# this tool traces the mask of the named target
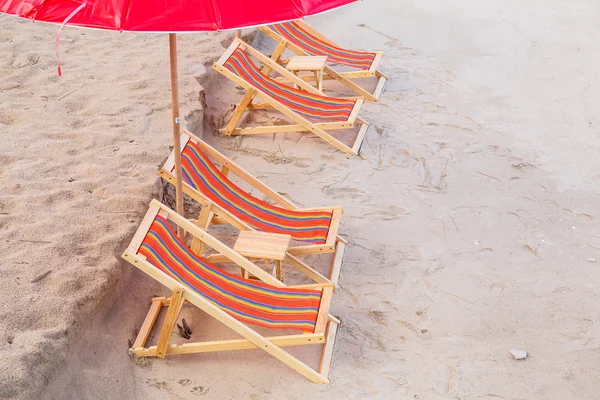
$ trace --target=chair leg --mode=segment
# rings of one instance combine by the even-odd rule
[[[237,105],[232,118],[224,130],[225,134],[230,135],[234,131],[243,115],[243,114],[248,106],[252,101],[254,97],[255,90],[253,88],[252,90],[248,90],[238,105]]]
[[[334,284],[335,288],[338,288],[338,282],[344,255],[345,249],[346,244],[341,240],[337,240],[334,254],[331,266],[330,281]]]
[[[161,332],[157,346],[156,355],[160,358],[164,358],[166,354],[166,350],[174,327],[184,302],[183,297],[183,288],[178,287],[174,290],[170,300],[167,313]]]
[[[284,41],[281,41],[276,48],[271,56],[271,59],[275,62],[277,62],[286,49],[286,45]],[[263,73],[268,76],[271,70],[271,69],[268,65],[264,65],[263,69],[262,70]]]
[[[370,125],[370,124],[363,120],[359,118],[357,118],[357,123],[358,121],[361,125],[361,126],[357,135],[354,143],[352,147],[352,153],[358,155],[360,151],[362,145],[366,136],[367,131]]]
[[[325,335],[326,340],[323,347],[319,369],[318,373],[326,379],[328,379],[331,367],[331,364],[333,356],[333,351],[339,322],[338,320],[330,319],[328,322]]]
[[[202,204],[202,208],[197,222],[197,226],[205,230],[207,229],[214,214],[211,210],[211,205],[212,203],[208,201],[205,201],[200,204]],[[192,241],[190,249],[196,254],[200,256],[202,255],[204,248],[204,243],[196,238],[195,237]]]

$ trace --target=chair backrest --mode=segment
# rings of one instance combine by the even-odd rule
[[[316,325],[322,294],[321,290],[299,289],[272,286],[258,281],[252,281],[230,273],[216,267],[192,252],[175,233],[173,228],[165,218],[157,214],[137,253],[145,256],[147,261],[159,270],[181,283],[184,287],[197,293],[240,321],[274,329],[290,329],[313,332]]]
[[[322,39],[308,31],[295,21],[269,26],[269,28],[285,39],[293,43],[310,55],[317,56],[328,56],[328,62],[330,62],[364,70],[369,69],[377,54],[372,52],[358,51],[342,48]]]
[[[211,200],[255,229],[266,232],[285,234],[291,235],[294,240],[323,245],[326,241],[333,213],[329,211],[304,211],[285,209],[271,204],[252,196],[228,179],[217,167],[194,140],[189,140],[182,152],[182,170],[183,180],[192,187],[202,193]]]
[[[261,90],[274,99],[305,118],[313,121],[328,122],[347,122],[357,100],[332,97],[310,93],[294,88],[265,75],[242,48],[238,47],[222,66],[247,82],[254,87]]]

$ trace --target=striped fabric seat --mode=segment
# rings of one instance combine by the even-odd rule
[[[182,152],[182,171],[184,181],[214,202],[245,222],[253,228],[260,231],[291,235],[294,240],[318,244],[325,244],[327,237],[333,212],[327,211],[302,211],[285,209],[268,203],[252,196],[227,179],[197,144],[190,140]]]
[[[347,122],[357,100],[331,97],[310,93],[294,88],[265,75],[241,48],[237,48],[224,64],[224,67],[246,81],[267,94],[293,111],[312,121],[327,122]]]
[[[269,28],[287,40],[293,43],[310,55],[315,56],[328,56],[327,61],[334,63],[364,70],[370,68],[377,54],[372,52],[357,51],[341,48],[326,42],[308,32],[295,22],[290,22],[269,26]]]
[[[260,282],[248,280],[219,269],[190,251],[176,234],[165,218],[157,215],[138,252],[146,258],[155,267],[175,279],[186,287],[200,295],[240,321],[274,329],[289,329],[314,332],[321,301],[322,292],[318,290],[283,288],[276,287]]]

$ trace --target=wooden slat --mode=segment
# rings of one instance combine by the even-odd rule
[[[139,348],[144,346],[163,305],[161,299],[153,299],[149,310],[145,319],[141,327],[135,340],[132,348]]]
[[[295,256],[298,255],[328,253],[332,252],[336,249],[334,244],[324,244],[322,245],[304,245],[292,247],[287,248],[289,253]]]
[[[357,100],[349,116],[348,121],[349,122],[353,124],[355,122],[364,100],[360,99],[358,100]]]
[[[341,206],[333,208],[332,216],[326,240],[326,244],[331,245],[335,245],[335,239],[341,222],[341,218],[343,210]]]
[[[281,56],[285,51],[286,47],[286,45],[285,41],[280,41],[278,45],[274,51],[271,56],[271,59],[276,62]],[[264,65],[262,71],[264,74],[268,76],[272,68],[268,65]]]
[[[333,293],[333,285],[322,288],[323,290],[318,314],[316,323],[314,333],[320,333],[324,332],[327,324],[329,311],[331,300]]]
[[[377,86],[374,92],[374,96],[377,98],[379,98],[386,84],[387,80],[385,77],[380,77]]]
[[[233,247],[234,250],[246,257],[282,261],[285,257],[288,246],[291,239],[291,235],[254,231],[241,231]]]
[[[336,336],[339,322],[337,323],[330,321],[327,326],[327,329],[325,334],[326,338],[325,344],[322,353],[320,362],[319,371],[321,375],[328,379],[331,367]]]
[[[370,125],[367,123],[362,123],[361,127],[358,133],[354,143],[352,149],[353,154],[358,154],[365,138],[367,132]]]
[[[183,297],[184,289],[178,286],[173,292],[165,319],[157,346],[156,351],[157,357],[164,358],[166,354],[166,350],[174,327],[183,303]]]
[[[325,74],[329,75],[339,82],[343,84],[353,90],[357,93],[362,96],[366,99],[372,101],[378,100],[370,93],[358,85],[351,81],[347,78],[341,75],[328,66],[327,65],[324,69]]]
[[[301,272],[314,281],[318,283],[329,283],[330,281],[325,277],[315,270],[288,252],[284,261],[286,262],[296,269]]]
[[[167,355],[178,354],[187,354],[209,352],[238,350],[255,349],[259,346],[247,339],[233,339],[231,340],[225,340],[205,342],[179,344],[172,344],[167,347],[166,352]],[[325,343],[325,334],[302,334],[300,335],[278,336],[265,338],[275,345],[283,347],[288,346],[295,346]],[[156,351],[156,346],[152,346],[147,348],[132,349],[132,353],[140,357],[154,356]]]
[[[215,64],[218,65],[223,66],[240,45],[240,41],[234,40],[230,46],[229,46],[225,52],[219,59]]]
[[[378,69],[377,68],[383,57],[383,52],[379,51],[376,52],[376,55],[369,69],[370,72],[374,72]]]
[[[376,72],[372,72],[367,70],[362,70],[364,71],[349,71],[339,72],[339,74],[343,77],[350,79],[355,78],[362,78],[371,77],[376,75]]]
[[[136,232],[133,237],[127,249],[133,253],[137,253],[139,249],[156,216],[160,210],[160,207],[156,205],[153,206],[151,205],[148,210]]]
[[[336,244],[336,250],[334,254],[331,266],[330,275],[330,280],[337,289],[338,286],[338,282],[344,255],[345,251],[346,244],[342,241],[338,240]]]
[[[205,201],[201,203],[202,208],[197,222],[197,226],[204,230],[207,230],[210,222],[211,209],[212,203],[208,201]],[[193,252],[201,257],[204,249],[204,243],[200,240],[196,238],[192,238],[191,248],[192,252]]]
[[[285,68],[286,70],[291,71],[318,71],[322,70],[327,60],[327,56],[296,56],[291,58],[290,58]]]
[[[251,103],[254,97],[255,89],[249,89],[244,96],[238,105],[237,105],[235,110],[230,121],[224,129],[224,133],[230,136],[237,126],[243,114],[246,110],[248,105]]]

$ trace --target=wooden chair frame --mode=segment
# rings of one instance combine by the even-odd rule
[[[122,257],[136,267],[173,291],[171,297],[159,297],[152,299],[151,306],[133,345],[129,350],[131,354],[141,357],[149,357],[154,356],[162,358],[171,354],[185,354],[215,351],[239,350],[260,348],[312,381],[316,383],[329,383],[328,379],[337,329],[340,321],[328,313],[334,287],[330,284],[299,285],[290,287],[318,289],[323,291],[316,326],[312,333],[265,337],[228,314],[198,293],[184,287],[181,283],[152,265],[138,251],[145,237],[157,215],[161,215],[180,227],[186,232],[218,252],[226,259],[249,271],[264,282],[277,287],[285,287],[284,284],[186,219],[156,200],[153,200],[140,226]],[[169,344],[170,337],[184,303],[193,304],[235,332],[242,336],[242,339],[236,339],[180,344]],[[315,370],[281,348],[283,347],[309,344],[324,344],[319,369]],[[167,306],[167,313],[160,334],[157,346],[144,347],[162,306]]]
[[[337,235],[343,210],[341,206],[300,209],[289,200],[256,178],[230,159],[188,131],[183,130],[181,134],[181,147],[179,151],[183,151],[190,140],[201,147],[203,151],[222,166],[222,173],[226,176],[231,173],[237,176],[281,207],[292,210],[309,211],[329,211],[333,213],[328,235],[324,244],[313,244],[289,247],[284,261],[303,273],[317,283],[333,283],[336,288],[340,273],[347,240]],[[240,230],[257,230],[214,202],[184,181],[182,186],[185,193],[203,206],[198,220],[194,221],[200,228],[207,230],[211,224],[229,224]],[[320,253],[334,253],[328,277],[324,276],[295,256]],[[157,174],[171,184],[175,185],[174,166],[175,148]],[[192,243],[192,249],[198,254],[202,253],[202,243]],[[209,261],[219,262],[220,258],[216,256],[208,256]]]
[[[213,64],[213,68],[246,90],[246,93],[236,107],[232,118],[226,127],[219,132],[229,135],[269,134],[291,132],[311,132],[345,153],[358,154],[370,125],[357,116],[364,100],[358,97],[347,121],[337,122],[314,123],[295,112],[263,91],[235,74],[223,66],[237,48],[241,48],[257,59],[267,67],[281,75],[285,79],[297,85],[299,89],[315,94],[324,95],[322,93],[302,79],[242,41],[236,38],[219,60]],[[237,128],[245,112],[258,109],[275,109],[291,119],[296,124],[270,126]],[[348,146],[326,132],[329,130],[352,129],[356,123],[360,124],[360,128],[352,146]],[[263,102],[252,104],[256,97]]]
[[[383,58],[383,51],[374,51],[376,56],[369,69],[356,71],[337,72],[329,66],[325,66],[323,80],[336,80],[354,91],[361,96],[370,101],[377,101],[387,82],[388,77],[376,69]],[[278,45],[270,58],[275,62],[284,64],[288,61],[282,58],[284,50],[288,49],[299,56],[309,56],[309,54],[294,43],[286,39],[267,27],[261,26],[259,30],[276,41]],[[373,93],[367,91],[355,83],[350,80],[364,77],[378,77],[378,82]],[[295,22],[314,36],[334,46],[341,47],[321,34],[302,20],[296,20]],[[315,79],[314,76],[305,75],[301,78],[306,81],[311,81]]]

